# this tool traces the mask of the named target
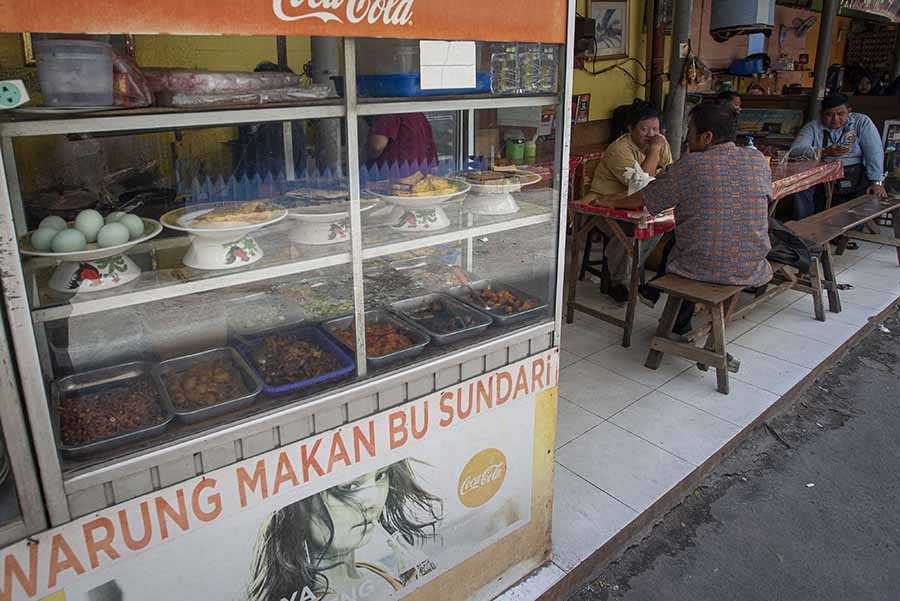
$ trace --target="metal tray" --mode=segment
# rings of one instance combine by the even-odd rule
[[[262,390],[263,384],[255,371],[251,369],[244,358],[234,349],[230,347],[223,347],[165,361],[159,365],[160,376],[163,386],[168,387],[164,377],[167,373],[184,371],[199,363],[221,359],[230,360],[248,391],[245,395],[232,399],[224,400],[214,405],[190,410],[181,410],[172,402],[176,418],[180,421],[187,423],[193,423],[214,417],[249,406],[253,403]]]
[[[306,325],[297,325],[292,327],[270,330],[250,336],[236,336],[235,341],[237,349],[263,383],[263,393],[269,396],[278,396],[295,392],[308,387],[340,379],[353,374],[356,368],[356,363],[352,356],[346,352],[340,344],[318,326]],[[274,334],[280,334],[294,337],[301,341],[312,342],[329,352],[337,356],[342,366],[337,370],[311,378],[277,386],[269,384],[262,376],[256,368],[252,356],[252,349],[265,337]]]
[[[108,450],[151,437],[164,431],[174,418],[174,411],[165,388],[160,379],[157,366],[148,362],[134,362],[81,373],[55,380],[51,387],[51,419],[57,446],[62,456],[77,458]],[[144,428],[102,439],[81,445],[65,445],[62,441],[58,410],[60,403],[69,396],[100,391],[104,389],[126,385],[131,381],[145,377],[149,378],[157,390],[160,405],[164,417],[160,423]]]
[[[431,293],[425,295],[392,303],[389,307],[406,321],[430,336],[435,344],[444,345],[453,343],[461,339],[476,335],[482,332],[491,325],[492,319],[489,315],[473,309],[452,297],[442,293]],[[466,328],[450,332],[436,332],[411,316],[410,313],[434,301],[440,301],[455,314],[470,316],[473,320],[473,325]]]
[[[424,349],[431,341],[431,337],[422,330],[415,328],[395,317],[382,308],[366,312],[365,317],[366,324],[388,322],[398,328],[413,341],[413,345],[404,349],[380,356],[373,356],[367,352],[367,364],[374,369],[381,368],[394,363],[414,357],[422,353]],[[352,326],[354,316],[350,315],[324,322],[323,326],[337,341],[351,352],[355,354],[355,349],[348,346],[336,335],[335,331]]]
[[[514,324],[536,316],[546,310],[548,304],[539,298],[502,283],[488,280],[482,280],[454,288],[447,292],[462,302],[492,317],[496,325],[502,327]],[[537,306],[521,312],[510,314],[490,308],[477,297],[470,297],[471,290],[478,291],[490,287],[497,290],[507,289],[519,298],[536,301]]]

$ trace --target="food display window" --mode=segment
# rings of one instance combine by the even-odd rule
[[[465,361],[479,360],[477,374],[492,368],[485,356],[503,354],[497,365],[554,346],[558,329],[565,130],[564,47],[555,43],[441,42],[435,50],[424,40],[286,37],[262,53],[230,52],[228,61],[213,56],[224,47],[218,38],[135,35],[132,55],[113,52],[114,74],[121,75],[125,101],[113,107],[55,108],[52,94],[75,93],[64,77],[44,85],[44,104],[4,114],[0,129],[3,162],[4,298],[15,367],[51,523],[59,523],[280,445],[439,388],[441,370],[456,369],[455,381],[465,379]],[[84,43],[53,36],[33,41],[46,54],[47,44]],[[228,42],[258,49],[261,45],[233,37]]]

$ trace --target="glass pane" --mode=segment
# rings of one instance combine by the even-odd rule
[[[66,469],[82,467],[248,417],[345,383],[356,375],[355,357],[324,332],[319,323],[352,312],[349,206],[343,126],[340,119],[308,119],[158,131],[18,138],[14,145],[25,227],[20,242],[51,414]]]
[[[0,430],[0,525],[16,520],[21,516],[21,512],[11,464],[6,451],[5,440]]]
[[[361,165],[360,176],[366,211],[363,216],[363,243],[366,260],[364,290],[367,307],[384,310],[367,315],[367,322],[383,323],[388,317],[399,318],[393,329],[379,325],[366,334],[385,336],[397,343],[379,352],[413,349],[417,341],[396,334],[405,325],[431,339],[423,350],[398,353],[397,362],[427,359],[553,317],[556,275],[559,195],[554,183],[556,116],[554,108],[535,108],[461,112],[390,114],[360,122],[361,139],[367,144],[366,162]],[[390,365],[373,361],[370,350],[369,365],[378,374]]]

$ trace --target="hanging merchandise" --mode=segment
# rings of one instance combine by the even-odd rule
[[[693,52],[690,40],[688,42],[688,55],[685,61],[683,80],[687,85],[696,85],[708,80],[711,76],[711,71]]]

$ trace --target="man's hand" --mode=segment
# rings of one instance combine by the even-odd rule
[[[874,183],[869,185],[867,190],[867,194],[882,199],[887,197],[887,193],[883,185]]]
[[[658,134],[650,141],[650,148],[653,150],[662,150],[666,143],[666,139],[662,134]]]
[[[843,156],[849,153],[851,147],[844,145],[832,145],[822,150],[822,157],[838,157]]]

